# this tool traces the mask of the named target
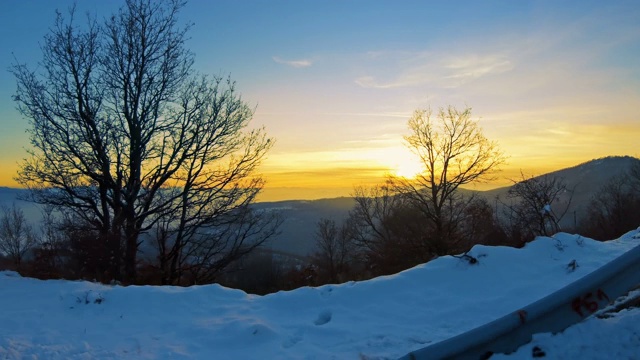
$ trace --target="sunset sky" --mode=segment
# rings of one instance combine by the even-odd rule
[[[253,126],[264,125],[276,143],[261,169],[268,182],[262,200],[317,198],[350,195],[354,186],[380,183],[387,173],[403,173],[416,166],[403,144],[402,136],[407,134],[407,121],[416,108],[446,106],[471,107],[489,139],[496,140],[509,159],[493,187],[507,184],[521,169],[527,174],[538,174],[609,155],[640,156],[640,5],[637,1],[337,1],[190,1],[181,13],[181,20],[194,22],[188,46],[196,55],[196,69],[204,73],[232,76],[245,100],[256,107]],[[65,11],[73,1],[3,1],[0,6],[0,186],[18,186],[12,179],[28,145],[27,123],[16,110],[10,96],[15,92],[15,79],[5,70],[17,60],[35,66],[41,57],[39,44],[53,22],[56,8]],[[115,11],[122,2],[77,0],[80,14],[88,11],[102,19]]]

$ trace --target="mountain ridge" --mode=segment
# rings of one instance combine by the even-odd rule
[[[327,198],[312,200],[289,200],[258,202],[253,205],[258,209],[269,209],[281,211],[284,220],[279,238],[267,245],[269,250],[286,252],[302,256],[308,255],[314,251],[314,239],[317,222],[324,217],[339,222],[346,218],[355,204],[354,197],[343,197]],[[569,228],[577,222],[586,212],[590,199],[607,181],[628,171],[636,164],[640,164],[640,159],[629,156],[609,156],[584,162],[574,166],[535,176],[537,178],[548,176],[562,178],[570,189],[574,191],[572,201],[565,217],[561,223],[562,228]],[[27,203],[19,199],[19,195],[27,191],[26,189],[6,187],[0,187],[0,206],[8,206],[17,202],[21,207],[25,207],[25,213],[30,218],[37,216],[37,205]],[[474,192],[492,202],[497,198],[505,199],[511,185],[490,190],[481,191],[468,189],[463,190]]]

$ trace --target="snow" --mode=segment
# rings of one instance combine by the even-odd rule
[[[391,359],[474,328],[516,310],[561,288],[587,274],[639,244],[635,230],[617,240],[600,242],[575,235],[560,233],[551,238],[541,236],[523,248],[475,246],[468,254],[478,259],[476,265],[455,257],[443,257],[400,273],[367,281],[300,289],[263,296],[250,295],[241,291],[214,285],[182,287],[132,286],[110,286],[80,281],[49,280],[45,281],[21,277],[14,272],[0,271],[0,359],[214,359]],[[640,345],[640,310],[632,308],[602,319],[593,317],[556,335],[535,334],[533,342],[522,347],[508,358],[530,358],[535,346],[543,350],[549,358],[634,358]]]

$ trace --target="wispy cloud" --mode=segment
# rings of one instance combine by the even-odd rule
[[[296,68],[303,68],[312,66],[313,62],[312,61],[308,59],[290,60],[286,60],[276,56],[273,56],[272,59],[277,63],[285,65]]]
[[[342,113],[332,112],[325,113],[325,115],[339,115],[343,116],[362,117],[374,117],[397,118],[401,118],[405,119],[411,116],[411,113],[403,112],[396,112],[382,111],[380,112],[372,112],[358,113],[346,112]]]
[[[384,89],[419,86],[429,84],[444,88],[454,88],[479,78],[511,71],[514,66],[512,61],[504,54],[470,54],[454,55],[434,54],[425,52],[395,54],[403,60],[397,60],[396,66],[400,68],[391,79],[385,81],[371,75],[362,76],[355,79],[355,83],[364,88],[375,88]],[[383,55],[377,54],[377,58]]]
[[[357,85],[364,88],[374,88],[383,89],[396,87],[400,87],[398,83],[394,82],[386,83],[378,81],[375,77],[366,75],[368,76],[362,76],[354,80]]]
[[[506,56],[496,54],[480,55],[472,54],[470,55],[454,57],[445,60],[445,68],[448,74],[445,78],[458,80],[463,82],[474,79],[493,74],[498,74],[510,71],[513,67],[512,63]]]

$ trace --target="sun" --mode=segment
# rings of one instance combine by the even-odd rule
[[[397,148],[392,148],[386,149],[385,154],[381,160],[388,168],[391,175],[402,177],[409,179],[413,179],[419,174],[423,172],[423,166],[415,154],[403,147],[399,147]]]
[[[422,172],[422,167],[420,163],[414,159],[398,159],[400,160],[396,166],[393,171],[396,176],[405,178],[412,179]]]

